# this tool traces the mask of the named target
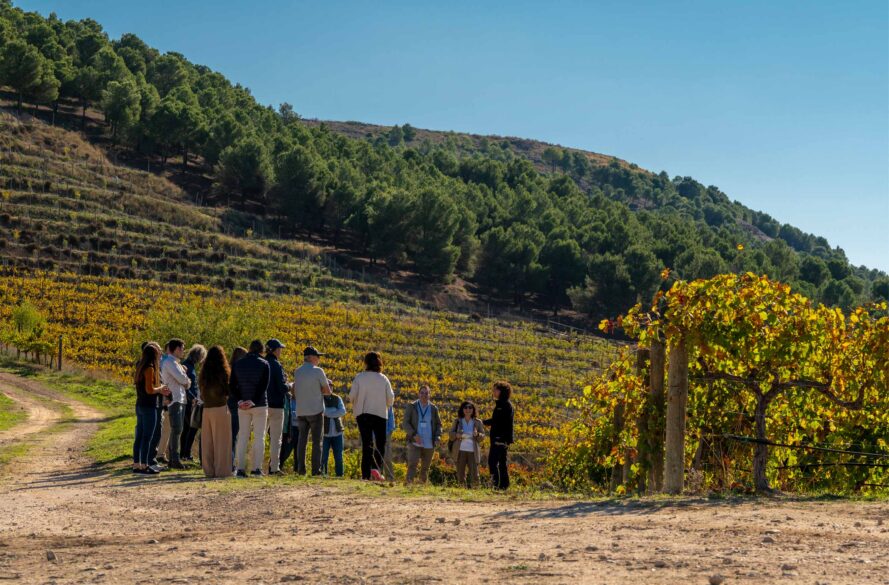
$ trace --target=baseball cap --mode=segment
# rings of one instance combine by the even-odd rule
[[[276,338],[272,338],[266,343],[266,347],[270,350],[273,351],[280,348],[284,348],[287,347]]]
[[[313,356],[322,356],[326,354],[324,354],[319,352],[316,348],[312,346],[309,346],[304,349],[303,354],[304,357]]]

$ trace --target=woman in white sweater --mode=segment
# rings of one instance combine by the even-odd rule
[[[383,454],[385,450],[388,408],[394,404],[394,394],[389,379],[381,373],[383,362],[379,352],[369,352],[364,359],[366,369],[355,377],[351,385],[350,398],[355,419],[358,425],[362,446],[362,479],[368,480],[372,478],[372,469],[377,472],[373,478],[381,478],[380,471],[383,467]]]

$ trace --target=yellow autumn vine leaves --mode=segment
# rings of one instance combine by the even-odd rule
[[[650,304],[637,304],[616,321],[643,348],[658,338],[671,347],[683,339],[689,354],[690,377],[688,457],[701,456],[696,450],[704,446],[721,454],[723,467],[743,470],[751,452],[718,438],[724,434],[753,435],[754,394],[742,383],[701,378],[721,375],[759,381],[762,393],[777,388],[782,392],[767,411],[768,438],[772,441],[797,445],[824,445],[868,451],[885,451],[889,428],[889,319],[886,302],[857,308],[845,315],[840,309],[815,304],[786,285],[755,274],[723,274],[710,279],[675,282],[667,292],[658,292]],[[586,455],[603,465],[613,465],[623,451],[611,452],[615,444],[623,448],[635,446],[634,429],[625,430],[618,441],[608,433],[615,401],[602,396],[619,396],[631,413],[644,399],[629,360],[624,360],[590,386],[591,392],[574,402],[590,423],[569,440],[588,445],[599,442],[599,447]],[[877,467],[838,466],[827,473],[817,465],[846,461],[809,451],[777,448],[770,451],[771,479],[786,489],[824,488],[863,491],[889,482],[889,474]],[[861,409],[846,408],[861,399]],[[601,326],[605,330],[610,324],[606,319]]]
[[[64,334],[66,359],[84,367],[111,374],[127,382],[141,342],[150,338],[161,342],[179,336],[188,343],[221,344],[230,352],[235,345],[246,345],[253,339],[280,338],[287,346],[283,362],[289,373],[296,367],[303,346],[312,344],[329,353],[322,364],[340,392],[346,392],[353,376],[361,369],[364,352],[374,349],[384,352],[385,370],[398,394],[397,407],[415,398],[420,383],[429,383],[447,421],[461,400],[474,400],[483,415],[491,411],[490,383],[505,378],[515,386],[517,452],[535,460],[560,439],[562,426],[567,420],[566,398],[577,392],[599,369],[594,361],[606,366],[615,355],[615,346],[590,336],[558,336],[539,331],[533,324],[520,322],[474,321],[462,315],[414,309],[403,305],[385,307],[311,301],[294,296],[219,292],[206,287],[59,274],[19,274],[0,278],[0,326],[9,321],[12,309],[22,301],[31,302],[47,316],[46,335],[53,340]]]

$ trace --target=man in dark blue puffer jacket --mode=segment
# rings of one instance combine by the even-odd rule
[[[261,475],[265,449],[265,435],[267,427],[268,411],[267,395],[270,377],[269,363],[260,356],[263,349],[263,343],[255,339],[250,345],[248,354],[233,365],[230,383],[230,392],[237,401],[239,430],[237,438],[236,455],[237,477],[246,477],[247,453],[247,445],[252,426],[253,434],[253,442],[251,446],[253,475]]]

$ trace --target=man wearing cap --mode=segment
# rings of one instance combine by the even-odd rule
[[[303,350],[304,363],[294,371],[293,392],[295,400],[299,438],[294,464],[296,472],[301,475],[306,475],[305,455],[310,431],[312,440],[311,463],[311,474],[321,475],[321,437],[323,428],[324,394],[331,390],[325,373],[318,365],[322,354],[310,345]]]
[[[285,347],[278,339],[274,338],[267,341],[266,346],[266,360],[269,365],[269,373],[270,377],[267,396],[268,404],[268,427],[270,447],[269,475],[280,475],[280,454],[284,424],[285,406],[285,401],[289,401],[289,385],[280,359],[282,351]]]

